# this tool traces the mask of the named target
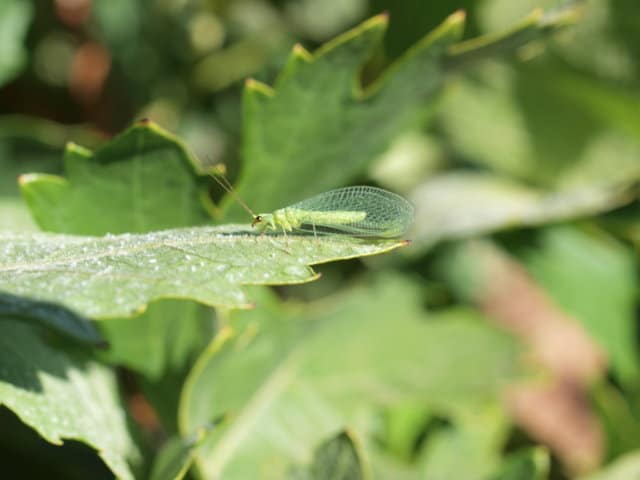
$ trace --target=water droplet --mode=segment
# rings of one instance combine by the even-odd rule
[[[296,265],[291,265],[287,267],[286,266],[285,271],[286,273],[293,276],[307,276],[307,270],[305,267]]]

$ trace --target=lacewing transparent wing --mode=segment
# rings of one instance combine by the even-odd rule
[[[270,213],[255,214],[233,189],[230,183],[224,175],[224,168],[210,174],[222,188],[234,197],[253,218],[252,225],[263,231],[267,229],[277,231],[281,229],[284,234],[288,231],[298,230],[319,233],[343,233],[355,236],[392,238],[402,236],[409,228],[414,218],[414,208],[407,200],[398,195],[380,188],[365,186],[354,186],[328,191],[289,206]]]
[[[275,223],[280,226],[284,224],[294,230],[317,231],[319,226],[322,233],[331,232],[339,232],[356,236],[392,238],[402,236],[409,229],[414,217],[414,208],[406,199],[394,193],[379,188],[367,186],[352,186],[322,193],[274,212]]]

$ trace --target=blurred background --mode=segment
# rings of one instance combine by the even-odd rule
[[[575,3],[581,12],[578,22],[546,39],[538,39],[503,57],[488,59],[451,78],[427,119],[398,137],[360,180],[400,192],[417,204],[417,218],[409,254],[391,265],[423,286],[422,303],[433,311],[459,304],[470,305],[528,346],[528,354],[553,378],[545,387],[513,386],[505,392],[497,422],[509,417],[504,452],[540,445],[551,452],[550,478],[573,478],[615,463],[615,469],[588,477],[593,479],[636,478],[640,469],[640,361],[638,355],[638,248],[640,244],[640,207],[636,199],[640,168],[640,7],[637,0],[587,0]],[[272,85],[297,42],[310,51],[377,13],[388,12],[391,20],[384,41],[361,74],[367,84],[455,10],[465,9],[467,17],[464,39],[508,29],[537,7],[551,9],[568,3],[554,0],[324,0],[0,0],[0,230],[38,230],[19,194],[16,177],[27,172],[63,173],[62,154],[68,140],[93,149],[142,118],[148,118],[180,137],[201,158],[228,164],[232,173],[242,171],[241,145],[243,132],[242,95],[247,77]],[[454,421],[410,407],[388,412],[381,428],[381,444],[403,462],[414,458],[433,432],[440,432],[425,463],[436,472],[453,459],[439,457],[449,439],[442,434]],[[323,267],[323,284],[281,289],[282,297],[309,300],[331,295],[364,271],[360,263]],[[90,455],[80,446],[71,444],[74,459]],[[482,438],[487,429],[478,421],[472,433]],[[145,406],[133,413],[144,419]]]
[[[67,139],[91,148],[143,117],[150,119],[183,138],[198,156],[227,163],[237,171],[242,130],[241,99],[244,81],[250,77],[272,84],[296,42],[311,50],[374,14],[387,11],[392,17],[383,45],[366,69],[363,77],[374,76],[455,10],[464,9],[467,14],[465,38],[509,28],[537,7],[554,8],[567,2],[518,0],[440,1],[329,0],[322,3],[310,1],[226,1],[156,0],[95,2],[88,0],[61,0],[40,2],[2,0],[1,12],[2,49],[0,53],[0,165],[12,171],[54,170]],[[504,63],[490,62],[466,74],[471,80],[454,86],[434,117],[396,142],[388,157],[379,161],[371,176],[405,192],[436,170],[465,163],[487,167],[540,186],[579,182],[602,175],[613,181],[635,173],[635,146],[601,125],[606,122],[631,135],[635,127],[624,107],[636,101],[638,13],[633,0],[613,0],[602,2],[583,2],[585,15],[577,26],[555,36],[551,42],[534,42]],[[5,175],[0,195],[15,191],[14,175]],[[616,169],[597,159],[609,154],[616,157]]]

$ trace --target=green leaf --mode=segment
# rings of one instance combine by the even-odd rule
[[[37,323],[43,326],[54,330],[76,340],[90,344],[99,345],[104,345],[104,341],[95,327],[89,320],[81,317],[69,310],[53,303],[39,302],[16,296],[0,293],[0,316],[10,316],[31,323]]]
[[[23,195],[37,223],[42,229],[57,232],[92,235],[110,233],[143,232],[205,223],[210,218],[202,204],[202,190],[198,187],[197,174],[200,170],[199,163],[180,141],[151,122],[143,121],[130,128],[94,152],[70,143],[65,152],[64,163],[68,177],[40,174],[23,175],[20,180]]]
[[[611,86],[576,73],[558,65],[542,61],[520,66],[514,71],[500,65],[486,66],[475,79],[462,82],[443,103],[442,116],[444,129],[457,153],[468,161],[487,167],[495,171],[549,187],[554,190],[570,187],[599,187],[629,185],[640,178],[640,165],[637,159],[640,154],[640,111],[638,98],[615,85]]]
[[[319,445],[314,454],[312,464],[306,467],[296,467],[288,472],[286,478],[292,480],[364,480],[372,478],[364,461],[360,447],[356,439],[356,433],[349,431],[344,431]]]
[[[549,454],[547,450],[540,447],[520,451],[507,457],[497,473],[490,477],[490,480],[545,480],[549,477],[550,463],[551,463]]]
[[[180,392],[189,368],[195,358],[205,347],[213,335],[214,326],[211,309],[191,301],[166,299],[152,302],[144,313],[134,318],[117,318],[98,323],[98,327],[110,344],[110,349],[100,351],[100,359],[119,366],[124,366],[139,373],[136,382],[140,392],[151,405],[164,432],[170,435],[178,431],[176,414]]]
[[[13,79],[20,71],[26,62],[27,58],[27,52],[23,45],[29,24],[33,15],[33,7],[29,2],[25,2],[21,0],[4,0],[0,5],[0,86]]]
[[[134,478],[127,461],[137,459],[138,453],[128,432],[125,415],[119,400],[115,378],[110,370],[82,356],[73,356],[54,350],[40,339],[35,329],[10,317],[3,317],[0,323],[0,376],[0,403],[16,413],[24,423],[35,429],[45,440],[58,445],[65,439],[74,439],[92,446],[118,478],[127,479]]]
[[[202,205],[196,172],[199,167],[196,160],[179,141],[151,122],[140,122],[97,150],[95,154],[74,145],[66,147],[65,164],[68,178],[36,174],[22,177],[22,190],[32,212],[43,228],[64,233],[80,233],[103,234],[111,232],[148,231],[164,228],[202,223],[209,217]],[[129,318],[115,319],[100,327],[112,346],[103,358],[142,372],[153,380],[158,380],[166,370],[179,371],[196,349],[203,346],[208,340],[206,332],[210,330],[203,308],[193,303],[174,301],[163,301],[155,304],[132,322]],[[62,136],[69,134],[58,126],[43,123],[34,125],[41,137],[52,143],[58,144]],[[11,125],[14,131],[26,128],[28,124],[15,119]],[[94,140],[85,133],[82,137],[94,144]]]
[[[464,407],[455,409],[449,419],[450,424],[434,433],[428,437],[419,462],[421,466],[424,478],[463,478],[467,480],[483,480],[495,469],[499,461],[501,450],[506,439],[509,425],[504,412],[497,403],[487,403],[478,405],[473,408]],[[464,458],[464,462],[460,462],[460,458]]]
[[[429,421],[433,419],[433,412],[428,409],[423,402],[415,402],[413,403],[403,404],[385,409],[384,416],[384,435],[381,439],[381,442],[384,446],[385,450],[394,455],[394,457],[401,459],[407,462],[411,461],[415,455],[416,445],[419,445],[422,437]]]
[[[634,339],[636,328],[636,307],[638,283],[633,252],[623,245],[597,231],[593,232],[583,231],[569,227],[556,227],[543,230],[541,237],[541,248],[524,253],[525,263],[533,275],[562,309],[580,321],[591,335],[606,350],[613,369],[623,381],[635,381],[638,376],[638,356]]]
[[[637,81],[640,36],[638,32],[640,21],[635,13],[637,4],[632,0],[619,0],[612,2],[603,2],[596,0],[580,0],[571,3],[579,6],[580,21],[565,35],[558,36],[549,47],[555,58],[559,58],[566,65],[570,65],[577,71],[585,73],[592,77],[611,80],[616,86],[630,85]],[[541,6],[559,4],[554,0],[523,0],[516,2],[509,0],[491,0],[480,5],[477,18],[483,29],[491,31],[510,24],[530,9]]]
[[[474,43],[465,42],[457,49],[450,48],[461,36],[465,17],[463,12],[456,12],[412,47],[380,76],[363,87],[359,75],[365,63],[379,47],[388,22],[387,15],[376,16],[350,31],[336,38],[311,54],[298,45],[293,50],[273,88],[253,80],[246,83],[243,109],[244,113],[243,168],[237,188],[249,205],[266,213],[309,196],[346,183],[363,174],[379,154],[389,147],[391,141],[422,120],[433,110],[445,84],[449,68],[458,68],[469,60],[494,55],[507,44],[509,51],[565,21],[561,14],[554,20],[547,20],[540,11],[506,34],[479,39]],[[234,202],[229,208],[236,217],[241,211]]]
[[[28,210],[22,201],[18,198],[2,195],[0,198],[0,231],[26,232],[38,230],[30,215]]]
[[[200,350],[205,347],[212,334],[212,311],[196,303],[182,300],[162,300],[150,304],[144,314],[133,318],[111,319],[107,322],[100,322],[99,326],[111,348],[102,355],[102,359],[124,366],[142,373],[151,380],[157,380],[166,372],[180,372],[195,350]]]
[[[37,231],[37,227],[32,219],[26,206],[20,197],[18,182],[19,175],[34,170],[42,171],[51,173],[59,170],[60,166],[59,155],[69,134],[73,134],[89,140],[86,129],[64,127],[49,121],[16,115],[0,116],[0,179],[0,230],[17,232],[21,231]]]
[[[613,458],[640,448],[640,417],[638,409],[638,401],[637,382],[627,382],[623,392],[618,386],[608,382],[599,382],[591,388],[590,395],[593,405],[597,410],[601,425],[606,434],[607,444],[607,453],[609,458]]]
[[[241,286],[251,284],[278,284],[306,282],[319,277],[308,265],[387,252],[407,244],[401,240],[366,240],[344,236],[257,235],[245,226],[228,225],[219,227],[199,227],[171,230],[134,235],[109,235],[101,238],[64,235],[44,234],[25,235],[0,233],[0,291],[41,301],[59,302],[81,314],[91,318],[122,317],[141,312],[150,301],[162,298],[191,299],[206,305],[245,308],[251,305]]]
[[[453,404],[482,401],[493,397],[499,388],[515,376],[519,369],[517,348],[511,339],[484,324],[477,314],[467,310],[454,310],[428,315],[421,310],[421,292],[409,282],[388,278],[368,288],[361,288],[344,295],[340,300],[302,309],[281,307],[274,299],[262,298],[262,308],[251,312],[237,312],[196,364],[183,391],[179,419],[182,433],[191,432],[215,418],[228,414],[230,419],[208,439],[198,453],[198,465],[206,478],[257,478],[267,465],[272,478],[280,478],[290,462],[305,463],[320,443],[348,426],[363,406],[386,405],[415,401],[448,408]]]
[[[186,438],[174,437],[170,439],[166,442],[158,453],[154,461],[150,477],[150,480],[181,480],[185,476],[194,460],[195,455],[195,451],[202,443],[212,428],[201,428],[193,434]]]
[[[620,456],[613,462],[598,472],[588,475],[580,477],[580,480],[628,480],[638,478],[640,475],[640,451],[636,451],[634,452]]]
[[[533,188],[509,179],[488,173],[458,171],[438,175],[430,179],[413,192],[411,199],[416,206],[416,218],[411,236],[418,248],[427,248],[440,241],[467,237],[502,229],[536,225],[604,212],[632,200],[629,190],[607,186],[567,187],[553,191]]]
[[[416,466],[416,465],[399,460],[380,448],[375,448],[375,446],[368,445],[367,456],[371,459],[372,467],[374,474],[374,478],[401,480],[424,480],[424,477]]]

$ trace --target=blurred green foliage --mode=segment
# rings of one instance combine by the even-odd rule
[[[51,478],[103,478],[107,468],[120,478],[192,478],[401,479],[627,479],[640,471],[640,389],[638,339],[638,249],[640,245],[640,8],[635,0],[459,0],[138,0],[0,0],[0,278],[21,284],[21,298],[0,291],[0,425],[7,434],[0,441],[3,477],[38,476],[34,464],[56,465]],[[250,220],[203,172],[221,161],[251,208],[269,211],[323,190],[355,183],[377,184],[408,196],[417,207],[411,245],[396,254],[318,266],[324,278],[305,285],[249,288],[257,307],[247,312],[203,306],[217,303],[212,288],[227,277],[194,288],[181,299],[155,300],[138,316],[125,316],[107,291],[89,297],[69,264],[45,285],[35,257],[33,238],[47,239],[47,255],[63,254],[62,237],[30,237],[36,230],[75,235],[129,234]],[[299,261],[296,247],[268,238],[277,260],[264,260],[264,249],[238,245],[225,261],[245,259],[238,267],[261,275],[270,262]],[[39,297],[37,285],[60,288],[59,305]],[[99,322],[66,308],[79,305],[102,308]],[[150,280],[120,282],[135,297]],[[120,259],[114,269],[130,269],[144,277],[144,269]],[[176,282],[185,269],[163,265]]]

